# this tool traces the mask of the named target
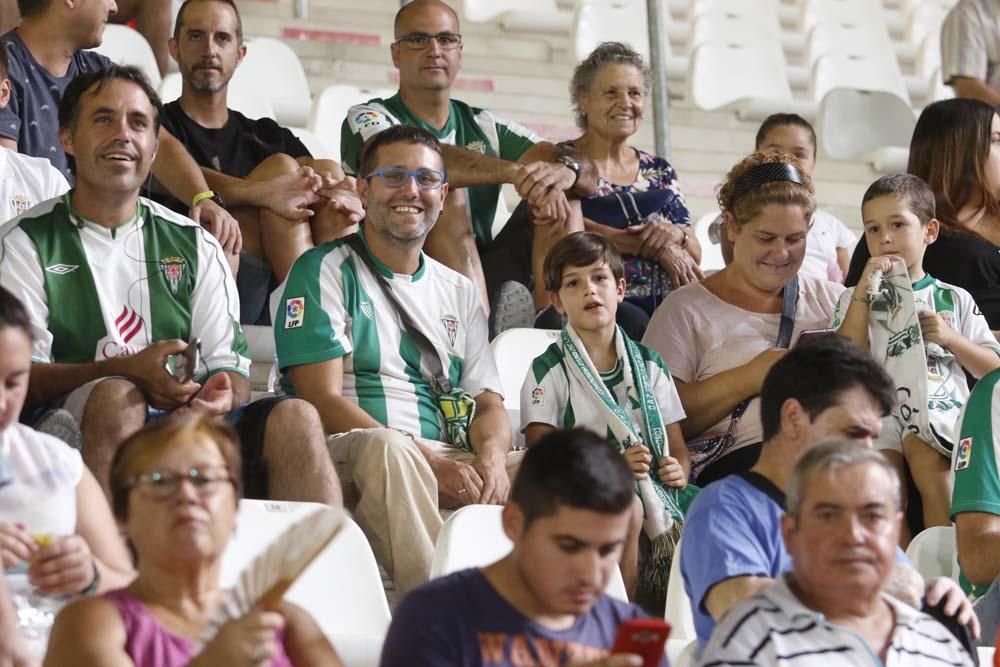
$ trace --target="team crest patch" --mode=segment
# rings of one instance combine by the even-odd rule
[[[59,264],[52,265],[45,268],[46,272],[56,275],[64,275],[76,271],[79,267],[79,265],[72,265],[59,263]]]
[[[972,437],[966,437],[968,438],[961,439],[958,445],[955,468],[956,471],[966,469],[969,465],[971,460],[973,441]]]
[[[186,263],[183,258],[175,256],[160,259],[160,264],[162,272],[168,283],[172,294],[177,295],[179,284],[183,277]]]
[[[534,406],[544,406],[544,389],[540,386],[536,386],[531,392],[531,404]]]
[[[457,317],[450,315],[443,315],[441,320],[445,328],[451,345],[454,347],[457,335],[459,323]]]
[[[22,214],[29,210],[32,206],[32,201],[27,195],[21,194],[16,194],[10,198],[9,202],[10,202],[12,212],[15,217]]]
[[[285,306],[286,312],[284,327],[286,329],[299,328],[303,326],[305,307],[305,301],[304,297],[287,298]]]
[[[480,140],[467,143],[466,145],[466,149],[471,151],[475,151],[484,154],[486,153],[486,143]]]

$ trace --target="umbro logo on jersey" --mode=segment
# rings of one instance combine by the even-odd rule
[[[360,305],[360,309],[362,313],[366,318],[370,320],[374,319],[374,310],[372,302],[367,300],[363,300]]]
[[[75,271],[79,268],[79,265],[72,265],[60,263],[46,267],[44,271],[57,275],[63,275],[71,273]]]

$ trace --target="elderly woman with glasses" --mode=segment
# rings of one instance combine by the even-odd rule
[[[218,584],[223,553],[234,529],[240,491],[241,463],[235,431],[198,413],[187,413],[153,423],[129,438],[115,454],[110,481],[113,509],[137,561],[138,577],[126,588],[70,604],[59,614],[53,627],[45,665],[168,667],[192,666],[268,667],[339,665],[339,659],[314,620],[306,612],[286,603],[276,610],[257,609],[223,625],[213,639],[197,650],[202,635],[224,596]]]

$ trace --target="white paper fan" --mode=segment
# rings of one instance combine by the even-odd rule
[[[345,514],[342,509],[332,508],[319,509],[295,523],[275,538],[265,551],[258,555],[240,575],[235,585],[226,592],[213,617],[202,634],[202,639],[206,644],[226,622],[241,617],[254,608],[273,609],[279,605],[286,592],[311,563],[327,546],[342,528]]]

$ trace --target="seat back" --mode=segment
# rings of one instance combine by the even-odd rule
[[[138,67],[145,75],[154,89],[158,89],[161,82],[161,75],[153,50],[144,36],[136,30],[124,25],[109,24],[105,26],[101,45],[93,49],[118,64],[127,65]]]
[[[355,522],[345,516],[345,524],[337,536],[312,563],[287,593],[286,599],[308,611],[331,641],[344,663],[350,665],[377,665],[390,616],[378,567],[366,538]],[[240,503],[236,528],[223,556],[220,583],[224,588],[232,586],[244,568],[282,532],[295,522],[324,506],[316,503],[280,502],[242,499]]]
[[[559,10],[555,0],[463,0],[463,14],[465,19],[472,22],[484,22],[492,20],[507,12],[554,12]]]
[[[786,71],[786,61],[780,42],[758,42],[751,40],[734,40],[723,41],[705,41],[696,48],[691,57],[688,76],[689,99],[700,109],[713,110],[743,100],[772,100],[781,102],[792,101],[792,94]],[[709,20],[702,16],[696,23],[703,24]]]
[[[681,568],[681,546],[682,538],[678,542],[672,562],[668,580],[664,617],[672,626],[671,640],[696,640],[697,636],[695,630],[691,602],[685,588]]]
[[[572,40],[577,60],[584,60],[601,42],[618,41],[627,44],[642,56],[648,62],[650,52],[646,0],[612,0],[596,1],[590,0],[580,3],[574,18],[572,32]],[[666,44],[666,53],[669,54],[669,44]],[[664,31],[663,38],[668,37]]]
[[[393,95],[395,91],[376,91],[364,89],[352,85],[336,84],[327,87],[317,95],[310,110],[307,128],[316,135],[326,148],[339,163],[341,159],[341,137],[342,125],[351,106],[364,103],[371,99],[378,97],[384,98]]]
[[[237,108],[232,102],[234,95],[242,98],[259,98],[269,102],[273,110],[273,116],[281,125],[305,127],[312,103],[308,82],[301,62],[290,46],[277,39],[265,37],[256,37],[247,40],[247,55],[235,72],[229,84],[230,108]]]
[[[464,569],[486,566],[506,556],[514,546],[503,531],[501,520],[503,507],[495,505],[469,505],[454,512],[445,522],[438,536],[431,565],[430,578],[434,579]],[[627,603],[628,599],[620,570],[615,566],[604,593]]]
[[[516,328],[503,331],[490,343],[500,375],[501,387],[504,393],[504,406],[509,410],[520,410],[520,395],[522,386],[529,368],[536,357],[540,355],[553,343],[558,339],[559,331],[525,328]]]
[[[937,577],[948,577],[957,580],[959,572],[957,557],[957,547],[955,530],[953,526],[935,526],[926,529],[915,536],[910,543],[906,551],[907,556],[921,575],[926,579]]]
[[[725,264],[722,253],[721,245],[713,242],[709,236],[709,228],[713,222],[720,214],[716,212],[706,214],[699,218],[695,224],[695,228],[696,236],[702,251],[700,267],[703,272],[713,272],[718,271],[724,268]]]

